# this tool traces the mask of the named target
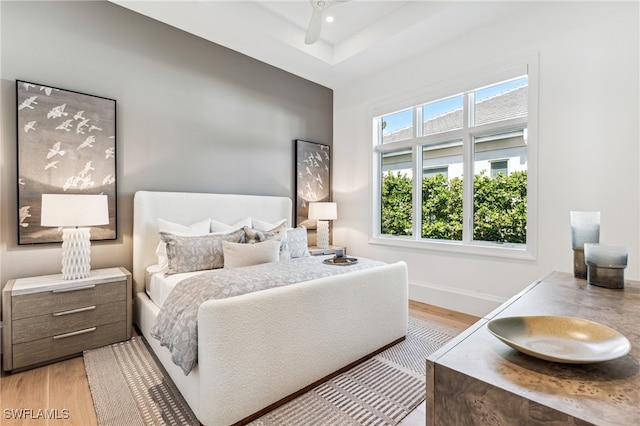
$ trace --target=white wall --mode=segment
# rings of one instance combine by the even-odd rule
[[[570,245],[569,212],[573,210],[598,210],[602,212],[601,242],[629,247],[629,264],[624,274],[627,279],[640,279],[639,78],[639,8],[637,2],[576,2],[531,4],[528,10],[440,46],[334,92],[334,199],[339,205],[339,220],[334,222],[334,243],[346,246],[349,253],[388,261],[403,260],[409,264],[410,298],[475,315],[484,314],[544,274],[553,270],[572,272],[572,252]],[[512,260],[369,244],[371,177],[371,109],[383,103],[449,84],[452,80],[468,78],[475,72],[533,53],[539,57],[538,200],[538,247],[536,261]]]

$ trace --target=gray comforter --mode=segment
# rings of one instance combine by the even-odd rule
[[[197,362],[198,345],[197,332],[197,313],[200,306],[205,301],[236,296],[248,293],[345,273],[382,265],[384,263],[367,259],[360,259],[357,263],[346,266],[329,265],[322,262],[329,256],[310,256],[284,261],[231,269],[217,269],[183,280],[176,285],[161,308],[151,332],[152,336],[158,340],[171,351],[173,362],[181,367],[187,376]]]

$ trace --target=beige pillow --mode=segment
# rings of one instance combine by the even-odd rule
[[[224,255],[224,268],[235,268],[244,266],[248,266],[279,261],[280,245],[280,241],[276,240],[269,240],[252,244],[236,243],[225,241],[222,243]]]

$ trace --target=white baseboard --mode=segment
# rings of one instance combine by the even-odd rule
[[[491,295],[430,283],[425,282],[409,281],[409,298],[416,301],[479,317],[485,316],[506,301],[507,299]]]

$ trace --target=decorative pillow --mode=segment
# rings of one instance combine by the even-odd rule
[[[183,236],[166,233],[160,233],[161,238],[166,244],[166,249],[168,260],[168,268],[166,275],[203,270],[222,268],[224,264],[223,242],[226,241],[240,243],[244,236],[244,231],[240,229],[232,233],[223,235],[211,234],[199,236]]]
[[[206,219],[191,225],[184,225],[158,218],[157,221],[159,232],[170,233],[176,235],[205,235],[209,233],[210,225],[210,219]],[[158,245],[155,252],[158,258],[158,264],[162,267],[166,266],[168,262],[166,251],[166,245],[164,241],[161,241]],[[235,227],[232,231],[236,229]]]
[[[295,258],[309,256],[307,237],[307,230],[305,226],[300,226],[296,228],[291,228],[287,230],[287,238],[286,238],[288,253],[291,258]]]
[[[277,239],[282,242],[282,237],[286,235],[286,224],[284,223],[274,228],[267,231],[263,231],[251,228],[247,226],[243,227],[243,229],[246,235],[246,243],[254,243],[261,242],[272,239]]]
[[[280,241],[273,239],[262,242],[253,244],[236,243],[223,241],[224,263],[224,268],[234,268],[259,264],[279,261]]]
[[[279,220],[274,223],[271,223],[264,221],[258,219],[252,218],[251,228],[261,231],[269,231],[280,226],[284,224],[286,225],[287,219],[285,218]]]
[[[261,231],[246,227],[243,228],[245,235],[245,242],[250,244],[267,241],[268,240],[276,240],[280,242],[280,259],[282,260],[290,258],[287,242],[287,234],[286,223],[284,223],[268,231]]]
[[[210,218],[211,223],[210,226],[210,233],[229,233],[234,231],[245,226],[251,226],[252,221],[251,217],[247,217],[240,220],[233,224],[227,224]]]

